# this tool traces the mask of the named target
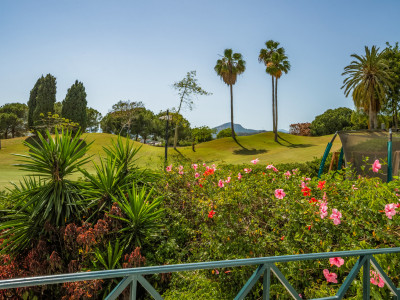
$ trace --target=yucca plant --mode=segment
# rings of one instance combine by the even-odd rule
[[[25,196],[29,190],[33,193],[38,191],[42,186],[43,181],[30,177],[24,177],[22,181],[20,181],[19,185],[13,183],[14,188],[9,190],[10,194],[7,199],[9,201],[17,204],[11,209],[5,209],[0,211],[2,216],[0,219],[0,239],[4,239],[4,242],[0,246],[0,253],[17,253],[28,246],[31,240],[37,237],[42,229],[42,226],[37,226],[31,216],[34,210],[33,206],[27,206],[23,205]]]
[[[134,143],[127,137],[124,142],[121,136],[118,136],[116,141],[111,139],[111,146],[107,147],[103,147],[103,149],[109,158],[114,161],[115,160],[117,169],[121,168],[121,177],[127,177],[127,181],[128,180],[137,184],[142,184],[155,181],[160,176],[150,170],[144,169],[140,169],[136,164],[137,159],[136,156],[142,146],[134,148]]]
[[[121,220],[124,224],[123,228],[120,230],[123,246],[124,244],[124,249],[130,249],[136,246],[141,246],[146,240],[155,236],[159,233],[161,225],[160,223],[160,219],[163,215],[164,209],[160,207],[162,201],[162,197],[152,198],[153,190],[152,188],[148,193],[146,187],[142,187],[141,190],[137,190],[134,183],[131,189],[125,193],[121,192],[118,198],[115,199],[119,206],[124,216],[117,216],[110,214],[111,217]]]
[[[77,220],[84,209],[79,203],[84,199],[81,194],[82,184],[67,177],[78,171],[78,167],[84,165],[90,158],[85,156],[89,145],[85,144],[78,134],[73,137],[71,132],[62,130],[60,134],[56,129],[54,138],[48,131],[45,137],[38,133],[38,139],[31,143],[23,142],[29,149],[29,153],[25,155],[14,154],[23,158],[17,166],[31,174],[21,182],[19,187],[15,186],[10,196],[10,200],[15,204],[14,209],[9,211],[3,219],[7,221],[2,223],[0,228],[5,230],[0,234],[0,238],[5,238],[13,244],[9,248],[21,250],[28,245],[31,240],[37,237],[35,233],[43,231],[43,227],[46,222],[55,227],[62,226],[68,222]]]
[[[85,176],[88,181],[84,194],[87,202],[89,202],[88,207],[92,208],[93,212],[92,216],[101,211],[107,211],[110,209],[113,202],[113,196],[117,196],[121,190],[124,191],[129,189],[131,183],[128,176],[125,176],[124,167],[123,165],[118,165],[115,158],[108,157],[104,159],[100,159],[100,164],[93,163],[95,172],[91,174],[87,171],[83,169],[80,170]],[[88,220],[92,219],[90,216]]]

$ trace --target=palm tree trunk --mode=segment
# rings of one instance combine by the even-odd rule
[[[233,110],[233,91],[232,84],[230,84],[230,92],[231,100],[230,98],[231,106],[231,128],[232,138],[236,141],[235,133],[234,128]]]
[[[275,88],[274,82],[274,78],[275,77],[271,76],[272,80],[272,107],[273,123],[273,131],[275,134],[275,103],[274,99],[275,97],[274,86]]]
[[[278,140],[278,114],[277,97],[277,88],[278,78],[276,78],[275,81],[275,135],[274,137],[276,143]]]

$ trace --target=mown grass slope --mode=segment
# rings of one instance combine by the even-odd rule
[[[330,140],[332,136],[315,137],[303,137],[280,133],[282,138],[279,143],[274,143],[272,132],[268,132],[255,135],[243,137],[238,137],[238,141],[243,147],[238,146],[231,138],[225,138],[196,145],[194,153],[191,147],[180,147],[177,152],[173,148],[169,148],[169,156],[172,161],[181,160],[200,161],[204,161],[208,163],[214,163],[239,164],[246,163],[255,158],[260,158],[260,164],[295,162],[303,162],[311,160],[315,157],[321,157],[327,144]],[[18,181],[21,177],[27,173],[21,171],[15,166],[20,158],[11,154],[15,153],[22,154],[27,154],[27,149],[23,144],[24,138],[15,138],[13,139],[1,140],[2,148],[0,151],[0,189],[10,185],[10,181]],[[139,152],[137,162],[140,167],[154,169],[161,169],[163,165],[164,153],[164,148],[160,147],[155,147],[134,142],[136,146],[143,146]],[[83,134],[83,137],[87,143],[93,142],[87,155],[92,156],[94,161],[98,161],[99,156],[105,155],[102,150],[104,146],[110,145],[112,139],[116,139],[115,135],[100,133]],[[337,150],[340,146],[340,142],[337,141],[333,146],[333,150]],[[93,168],[91,162],[85,166],[89,171]]]

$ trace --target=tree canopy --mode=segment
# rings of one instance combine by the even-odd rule
[[[74,84],[68,89],[66,96],[62,103],[62,109],[61,116],[66,119],[74,123],[78,123],[83,133],[86,130],[87,124],[87,114],[86,107],[87,109],[87,104],[85,88],[82,82],[76,80]]]

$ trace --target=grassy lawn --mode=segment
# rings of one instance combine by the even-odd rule
[[[326,145],[330,140],[332,136],[314,137],[303,137],[280,133],[282,139],[279,144],[274,142],[272,133],[268,132],[255,135],[243,137],[238,137],[238,140],[244,148],[240,147],[230,138],[225,138],[204,143],[197,145],[194,153],[191,147],[180,147],[177,152],[170,147],[169,152],[170,160],[177,160],[204,161],[208,163],[247,164],[254,158],[259,158],[261,164],[290,162],[303,162],[311,160],[315,157],[321,157],[325,149]],[[0,151],[0,189],[10,186],[10,181],[16,182],[26,173],[18,169],[14,164],[18,163],[18,157],[11,154],[15,153],[22,154],[27,154],[27,149],[23,144],[24,138],[15,138],[13,139],[1,140],[2,149]],[[135,145],[142,147],[138,154],[138,166],[153,169],[160,169],[163,165],[164,148],[145,145],[135,142]],[[93,141],[88,154],[92,156],[94,161],[98,161],[99,155],[103,155],[102,147],[110,144],[112,139],[116,139],[115,135],[100,133],[84,134],[85,139],[88,143]],[[337,139],[332,150],[336,150],[340,148],[340,143]],[[93,168],[90,163],[85,166],[89,171]]]

